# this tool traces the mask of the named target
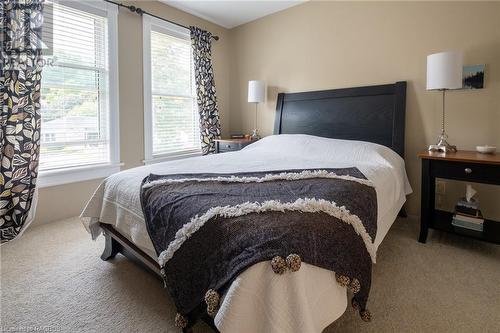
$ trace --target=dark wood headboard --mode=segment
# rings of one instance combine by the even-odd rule
[[[392,84],[296,93],[278,93],[274,134],[308,134],[328,138],[358,140],[372,142],[387,146],[404,158],[405,119],[406,97],[406,80]]]

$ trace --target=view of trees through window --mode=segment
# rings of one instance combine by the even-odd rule
[[[55,3],[51,16],[45,17],[46,21],[52,22],[52,34],[42,38],[52,38],[54,65],[43,67],[41,88],[41,113],[42,117],[40,170],[45,170],[99,163],[109,162],[108,116],[109,118],[108,85],[106,28],[107,18],[88,13]]]

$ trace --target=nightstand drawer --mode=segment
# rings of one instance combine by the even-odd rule
[[[242,147],[241,143],[227,142],[218,142],[219,148],[218,147],[219,152],[223,152],[236,151],[240,150]]]
[[[254,143],[256,140],[233,139],[217,139],[215,140],[216,144],[216,153],[234,152],[242,149],[250,144]]]
[[[466,162],[460,162],[440,161],[434,160],[432,163],[431,171],[434,176],[441,178],[475,182],[495,184],[500,184],[500,167],[495,165]]]

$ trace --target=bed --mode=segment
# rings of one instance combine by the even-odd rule
[[[139,192],[142,180],[150,174],[202,173],[210,170],[225,173],[315,168],[341,168],[355,166],[375,185],[377,196],[377,232],[374,242],[376,248],[380,245],[402,207],[411,189],[406,174],[404,163],[404,135],[406,82],[398,82],[394,84],[298,93],[282,93],[278,95],[274,134],[246,147],[240,151],[155,164],[123,171],[108,178],[100,185],[81,214],[85,226],[95,240],[102,232],[105,238],[105,248],[101,258],[106,261],[119,253],[138,261],[155,274],[160,275],[157,257],[147,232],[139,198]],[[220,308],[213,320],[205,318],[214,328],[224,332],[306,332],[319,332],[342,315],[347,306],[346,288],[331,282],[334,277],[334,272],[304,263],[300,271],[295,274],[277,278],[267,263],[262,262],[249,267],[233,281],[223,296]]]

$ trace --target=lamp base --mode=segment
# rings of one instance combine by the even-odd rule
[[[434,145],[430,145],[428,149],[429,151],[434,152],[453,153],[457,152],[457,149],[455,145],[453,145],[449,144],[446,140],[447,136],[444,133],[440,135],[438,143]]]
[[[256,140],[260,139],[260,137],[258,133],[257,129],[255,129],[252,131],[251,140]]]

